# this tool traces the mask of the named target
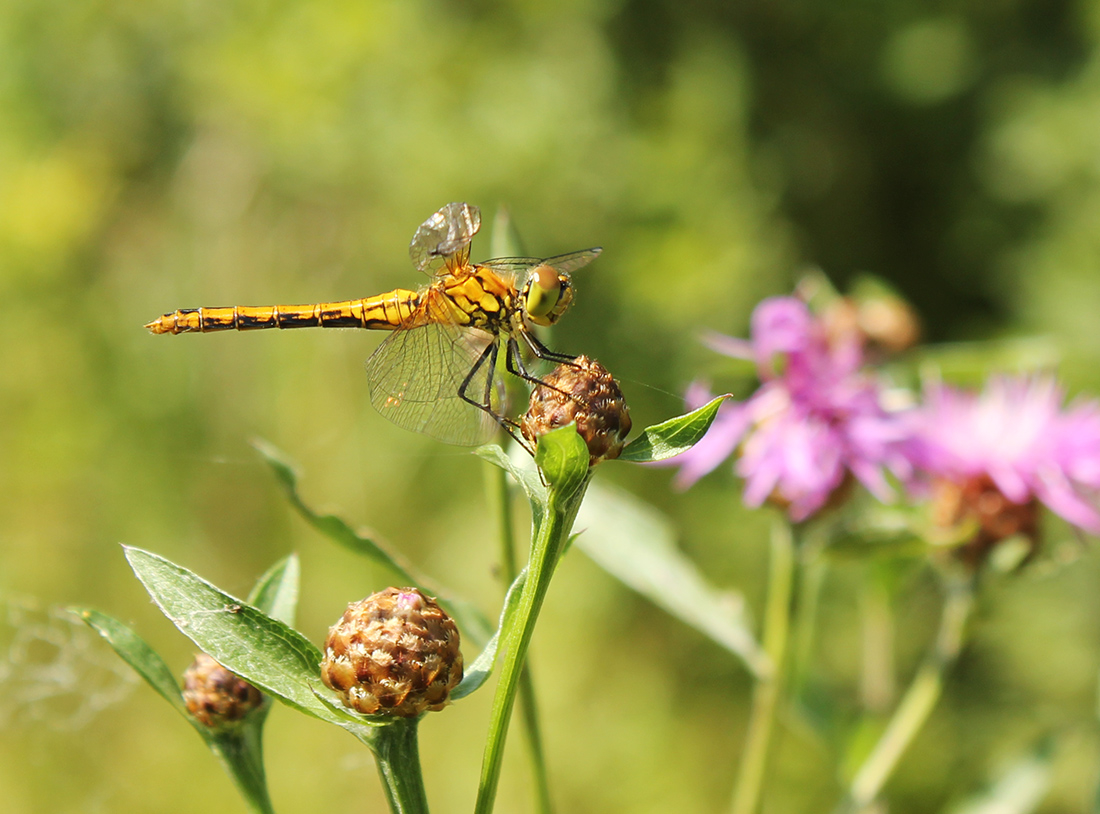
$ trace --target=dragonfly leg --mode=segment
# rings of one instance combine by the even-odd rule
[[[547,347],[530,331],[525,330],[519,332],[522,336],[528,348],[535,357],[540,359],[562,364],[572,364],[576,358],[575,355],[556,352],[551,350]]]
[[[562,389],[539,378],[528,371],[522,357],[518,343],[513,337],[509,337],[506,364],[507,370],[512,374],[536,387],[545,387],[558,392],[577,401],[576,397]],[[531,342],[536,342],[538,346],[546,355],[540,355],[536,352],[538,358],[576,367],[574,361],[576,357],[560,354],[550,351],[535,339],[524,332],[523,336],[527,339],[528,347],[532,347]]]
[[[494,410],[492,404],[492,393],[494,385],[494,377],[492,373],[495,368],[499,350],[499,342],[494,341],[488,345],[475,362],[459,387],[458,395],[462,400],[487,413],[514,439],[530,452],[532,451],[519,433],[519,427],[518,423]],[[467,392],[479,370],[487,366],[490,374],[486,376],[485,387],[479,399],[470,397]]]

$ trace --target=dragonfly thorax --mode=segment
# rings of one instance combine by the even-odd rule
[[[497,334],[510,323],[512,315],[518,311],[518,292],[511,280],[488,269],[475,266],[466,274],[452,276],[443,287],[443,293],[455,309],[454,319],[458,323]]]

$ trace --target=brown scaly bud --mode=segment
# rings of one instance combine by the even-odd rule
[[[571,362],[562,364],[544,378],[531,394],[529,408],[521,422],[521,430],[525,439],[536,445],[540,436],[570,423],[575,423],[579,434],[588,446],[591,467],[603,460],[618,458],[631,427],[629,411],[618,383],[600,363],[582,355]]]
[[[933,509],[935,523],[944,528],[956,527],[968,521],[974,524],[975,530],[970,540],[956,549],[956,556],[967,565],[975,568],[981,565],[999,543],[1010,538],[1019,538],[1027,543],[1027,561],[1037,552],[1040,543],[1039,528],[1040,504],[1035,498],[1021,504],[1012,502],[1002,494],[988,475],[982,475],[959,484],[942,479],[934,484]]]
[[[856,340],[873,356],[893,356],[915,345],[920,338],[921,328],[919,320],[913,308],[900,297],[883,293],[858,297],[840,297],[826,306],[820,315],[832,342],[842,342],[849,338]]]
[[[187,708],[191,715],[207,727],[221,729],[235,725],[249,713],[260,706],[264,697],[257,688],[228,670],[207,654],[199,653],[184,674],[184,684],[183,697]]]
[[[328,687],[340,693],[345,705],[361,713],[415,717],[427,710],[438,711],[446,705],[450,692],[462,680],[463,666],[458,629],[453,621],[434,600],[414,588],[395,588],[391,587],[349,605],[341,620],[330,629],[321,666],[322,679]]]

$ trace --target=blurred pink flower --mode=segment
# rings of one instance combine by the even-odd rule
[[[1078,401],[1063,411],[1064,394],[1051,377],[995,377],[979,395],[942,385],[926,389],[924,404],[915,417],[914,464],[931,477],[961,485],[986,478],[1011,503],[1021,505],[1036,499],[1077,527],[1100,534],[1100,403],[1094,400]]]
[[[763,385],[746,402],[724,404],[706,438],[673,461],[681,466],[675,484],[685,489],[739,450],[734,471],[746,481],[744,499],[749,506],[758,506],[770,498],[786,506],[793,521],[802,521],[820,509],[851,474],[881,500],[893,495],[884,475],[885,468],[906,479],[912,473],[907,453],[909,427],[905,416],[888,412],[881,405],[879,387],[874,378],[862,371],[863,356],[859,337],[847,335],[828,337],[825,327],[801,300],[791,296],[763,300],[752,313],[750,341],[712,334],[706,341],[713,349],[727,355],[754,361]],[[702,405],[711,396],[705,386],[693,384],[686,397],[690,408]]]

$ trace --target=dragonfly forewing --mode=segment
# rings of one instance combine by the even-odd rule
[[[372,405],[385,417],[403,428],[423,433],[446,443],[469,446],[480,444],[490,439],[498,427],[496,416],[500,415],[502,397],[495,366],[496,337],[480,330],[433,322],[422,326],[396,332],[387,337],[366,362]],[[486,409],[480,408],[470,401],[481,403]]]
[[[560,272],[568,274],[589,264],[601,253],[602,248],[597,247],[547,258],[517,257],[498,258],[486,261],[480,264],[501,273],[517,274],[541,265],[549,266]]]

